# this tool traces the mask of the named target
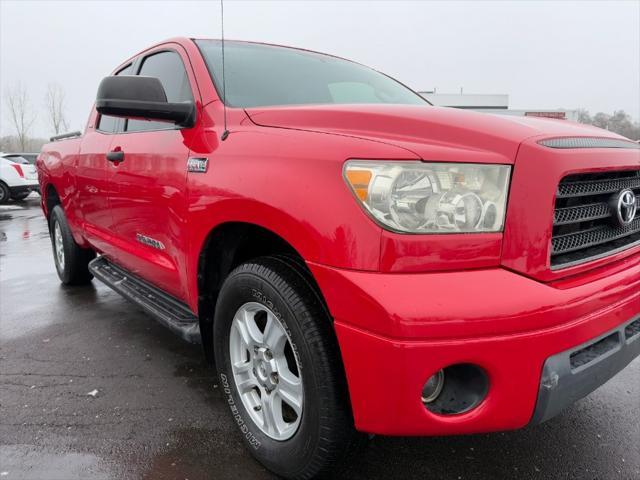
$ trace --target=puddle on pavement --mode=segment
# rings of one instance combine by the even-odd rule
[[[245,448],[238,436],[221,435],[221,431],[192,428],[179,430],[174,433],[174,441],[171,448],[155,456],[150,463],[148,469],[143,473],[142,478],[157,480],[181,479],[186,478],[190,480],[227,479],[249,478],[254,479],[271,479],[275,477],[253,459],[249,459]]]
[[[0,468],[3,480],[29,480],[43,478],[51,480],[83,480],[90,477],[92,480],[111,479],[118,476],[106,463],[98,457],[93,455],[69,452],[70,453],[55,453],[30,445],[11,445],[9,446],[0,446]]]

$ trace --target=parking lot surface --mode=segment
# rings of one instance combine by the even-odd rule
[[[201,347],[185,344],[132,304],[96,281],[89,287],[69,288],[61,286],[55,273],[47,227],[39,206],[39,197],[34,194],[24,202],[0,206],[0,479],[217,479],[272,478],[244,449],[210,367],[204,363]],[[640,479],[640,363],[638,359],[614,379],[549,422],[519,431],[469,436],[437,438],[401,438],[375,437],[348,473],[348,478],[363,479],[413,478],[454,479],[516,478],[521,479]],[[389,395],[382,378],[375,395]]]

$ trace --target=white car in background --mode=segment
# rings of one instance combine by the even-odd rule
[[[0,204],[4,204],[10,199],[18,201],[25,199],[32,191],[39,191],[38,179],[35,165],[30,164],[27,160],[21,157],[14,157],[8,158],[0,153]]]

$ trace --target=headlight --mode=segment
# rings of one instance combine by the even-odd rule
[[[344,177],[357,198],[376,221],[386,228],[400,232],[419,233],[499,232],[503,229],[510,172],[510,166],[499,165],[450,163],[362,161],[347,161],[344,168]]]

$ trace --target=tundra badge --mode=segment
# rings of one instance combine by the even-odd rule
[[[164,250],[165,248],[164,244],[160,241],[147,236],[143,235],[139,233],[136,233],[136,239],[138,242],[156,249],[160,250]]]

